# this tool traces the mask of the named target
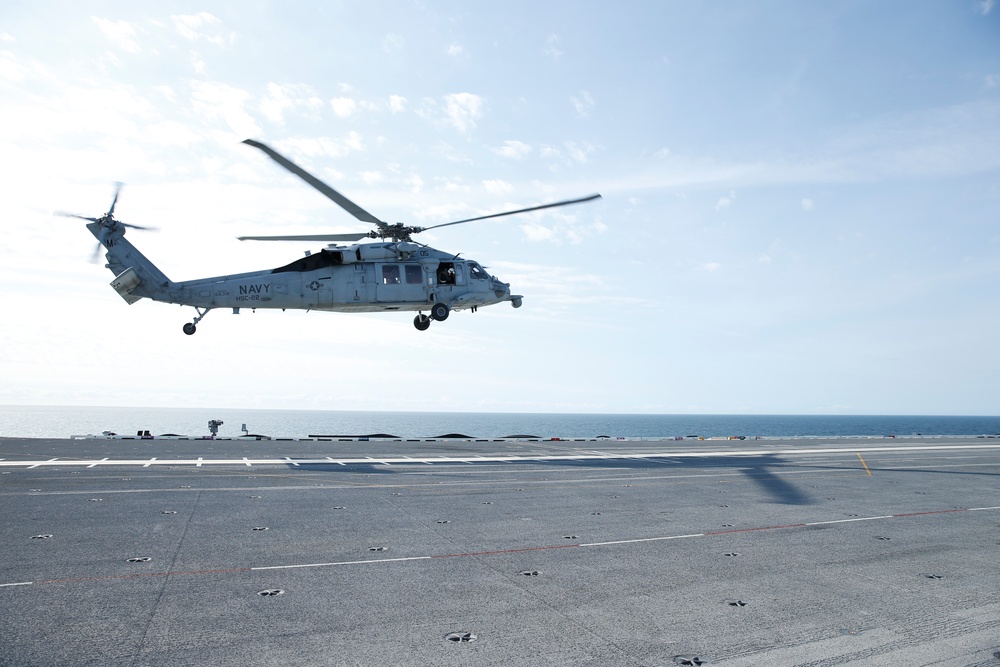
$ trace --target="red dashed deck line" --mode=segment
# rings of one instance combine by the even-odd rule
[[[170,576],[222,574],[268,570],[312,568],[345,565],[380,564],[462,557],[486,556],[549,550],[607,546],[734,534],[806,527],[827,524],[914,517],[976,511],[1000,510],[1000,506],[961,508],[822,521],[747,528],[680,535],[630,539],[589,543],[577,543],[474,552],[392,558],[304,564],[229,568],[221,569],[112,575],[97,577],[78,577],[0,584],[0,588],[24,586],[35,584],[77,583],[135,579]]]

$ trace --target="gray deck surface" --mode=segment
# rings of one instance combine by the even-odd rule
[[[420,442],[0,440],[0,665],[677,665],[1000,665],[1000,440],[978,438],[848,439],[750,441]],[[472,633],[473,642],[450,641],[449,633]],[[530,459],[568,455],[590,456],[582,459]]]

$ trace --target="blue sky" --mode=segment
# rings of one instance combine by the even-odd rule
[[[0,188],[4,205],[0,266],[7,308],[0,324],[0,403],[444,411],[692,413],[1000,414],[1000,352],[1000,11],[991,0],[949,2],[506,2],[152,3],[6,2],[0,12]],[[54,210],[98,216],[108,208],[115,180],[126,183],[115,215],[127,223],[159,226],[159,234],[129,231],[129,238],[174,281],[281,266],[317,244],[240,244],[236,235],[364,231],[363,225],[241,141],[247,137],[269,142],[382,219],[424,225],[600,192],[600,202],[431,231],[420,241],[475,259],[526,297],[520,310],[505,305],[460,313],[419,333],[405,314],[354,315],[294,312],[211,312],[191,338],[180,333],[194,310],[144,301],[128,307],[108,286],[110,272],[87,262],[95,243],[80,221],[52,216]]]

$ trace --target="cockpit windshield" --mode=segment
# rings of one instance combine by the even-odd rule
[[[489,275],[476,263],[469,263],[469,271],[471,278],[479,280],[485,280],[489,279]]]

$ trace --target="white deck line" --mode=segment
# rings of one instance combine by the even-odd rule
[[[823,521],[804,523],[805,526],[821,525],[841,523],[865,521],[885,519],[894,518],[893,515],[885,515],[881,516],[865,517],[855,518]]]
[[[428,560],[432,558],[431,556],[417,556],[415,557],[406,557],[386,559],[380,559],[349,561],[305,564],[253,567],[249,568],[252,571],[306,568],[322,567],[344,565],[371,564],[387,563],[420,560]]]
[[[588,543],[582,543],[577,546],[581,547],[590,547],[638,543],[680,539],[698,537],[705,537],[706,533],[691,534],[644,538]]]
[[[1000,450],[1000,444],[971,445],[917,445],[807,449],[767,449],[695,451],[669,451],[597,455],[589,454],[534,454],[524,455],[437,457],[431,460],[437,463],[512,462],[611,460],[628,460],[656,458],[712,458],[811,455],[816,454],[847,454],[881,452],[906,452],[960,450]],[[157,459],[156,465],[286,465],[290,463],[296,466],[314,464],[341,463],[345,465],[374,464],[388,465],[413,463],[416,459],[400,456],[396,457],[372,457],[333,459],[329,457],[318,459],[294,459],[290,457],[261,459],[206,459],[202,457],[183,459]],[[12,461],[0,461],[0,467],[20,467],[31,468],[59,466],[74,466],[121,465],[144,466],[150,459],[129,459],[113,460],[106,458],[99,461],[63,459]]]

